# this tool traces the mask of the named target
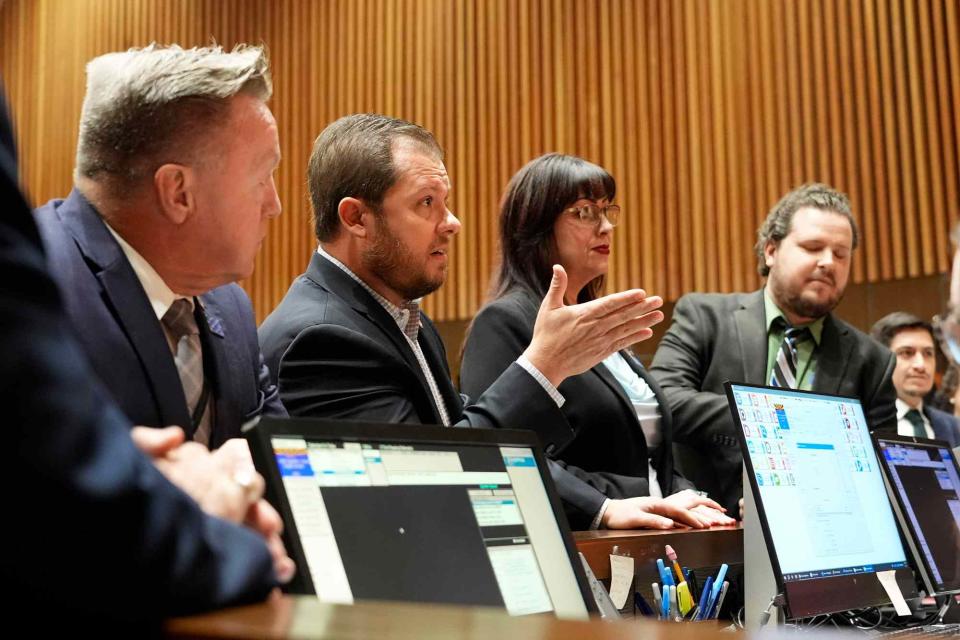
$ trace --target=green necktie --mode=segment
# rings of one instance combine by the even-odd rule
[[[926,438],[927,436],[926,430],[923,419],[920,413],[917,409],[911,409],[905,414],[905,418],[913,425],[915,437]]]

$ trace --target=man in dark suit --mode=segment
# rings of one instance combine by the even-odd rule
[[[96,381],[65,319],[57,289],[46,268],[46,261],[30,211],[17,187],[13,140],[0,91],[0,363],[0,398],[9,418],[5,427],[9,455],[0,472],[6,495],[8,517],[14,523],[4,528],[4,552],[0,567],[8,592],[6,608],[39,629],[77,631],[92,626],[115,633],[128,626],[153,625],[168,616],[254,601],[265,597],[277,582],[262,535],[279,544],[279,518],[259,499],[263,480],[239,488],[228,467],[215,462],[216,456],[190,443],[180,448],[175,430],[139,432],[139,443],[155,457],[159,466],[218,518],[205,514],[195,501],[168,481],[131,441],[129,423]],[[281,545],[273,560],[279,577],[288,580],[292,566]],[[246,520],[260,535],[223,519]]]
[[[678,300],[670,327],[659,345],[651,370],[663,388],[674,416],[678,459],[683,474],[733,512],[742,493],[742,456],[733,431],[734,424],[723,388],[724,381],[768,384],[859,397],[871,429],[895,423],[894,390],[891,380],[895,358],[871,339],[831,313],[842,297],[848,280],[852,252],[857,247],[857,230],[846,196],[822,184],[808,184],[789,192],[772,209],[759,231],[756,247],[759,274],[768,278],[764,289],[748,294],[690,294]]]
[[[53,200],[37,210],[36,219],[71,322],[98,376],[133,423],[156,427],[180,424],[195,441],[214,447],[239,434],[241,424],[261,414],[286,415],[261,358],[250,300],[235,281],[250,275],[268,220],[281,212],[272,176],[280,157],[276,125],[265,103],[271,92],[268,64],[261,48],[246,48],[229,54],[217,49],[150,48],[101,56],[88,63],[88,88],[81,118],[74,189],[65,200]]]
[[[451,382],[444,346],[432,322],[419,310],[419,299],[441,286],[446,276],[449,244],[461,225],[447,207],[449,184],[440,148],[432,134],[417,125],[378,115],[348,115],[327,127],[316,140],[309,166],[309,183],[319,245],[305,273],[295,280],[282,302],[260,327],[261,345],[272,374],[276,376],[284,404],[292,414],[395,422],[500,427],[536,424],[554,425],[543,443],[548,453],[570,437],[570,429],[559,409],[563,399],[555,389],[567,376],[585,371],[613,351],[650,336],[649,326],[660,320],[659,299],[648,299],[639,291],[626,292],[581,305],[565,306],[562,300],[567,275],[557,266],[551,288],[541,305],[530,345],[473,405],[463,400]],[[596,490],[583,494],[586,502],[592,501]]]
[[[936,344],[932,324],[910,313],[894,312],[878,320],[871,329],[871,336],[891,351],[896,358],[896,367],[893,374],[893,384],[896,390],[897,432],[901,435],[905,435],[942,440],[954,447],[960,446],[960,422],[952,415],[924,403],[923,399],[932,390],[936,365]]]

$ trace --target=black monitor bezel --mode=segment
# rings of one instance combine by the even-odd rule
[[[764,507],[733,392],[733,386],[753,388],[762,391],[788,392],[848,400],[859,400],[855,398],[816,391],[809,391],[740,382],[726,381],[724,386],[735,427],[736,437],[739,444],[762,530],[778,592],[783,594],[786,602],[785,609],[787,617],[793,619],[889,604],[890,600],[879,581],[875,579],[868,583],[863,583],[864,576],[874,574],[858,574],[787,582],[784,579]],[[906,598],[916,597],[917,593],[913,576],[909,568],[896,569],[896,580]],[[904,557],[909,557],[905,550]]]
[[[960,474],[960,465],[948,442],[934,439],[926,439],[890,433],[873,433],[872,438],[875,452],[878,458],[886,489],[902,534],[905,539],[911,562],[922,581],[929,595],[951,595],[960,593],[960,575],[955,586],[946,590],[939,590],[932,580],[930,566],[917,544],[917,532],[911,520],[906,517],[904,511],[905,507],[903,499],[892,485],[891,471],[882,452],[880,442],[905,445],[917,445],[930,448],[945,449],[951,452],[951,458],[959,476]]]
[[[328,438],[333,440],[422,444],[469,444],[525,447],[532,450],[551,507],[555,515],[562,539],[588,613],[598,613],[572,534],[537,435],[532,430],[459,428],[431,425],[383,423],[313,418],[287,418],[264,417],[243,427],[243,434],[249,444],[255,467],[266,480],[265,498],[280,514],[284,523],[283,541],[298,570],[293,580],[282,588],[286,593],[316,595],[289,502],[283,489],[282,478],[272,449],[271,438],[278,436]]]

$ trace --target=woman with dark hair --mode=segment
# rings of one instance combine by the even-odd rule
[[[589,371],[567,379],[557,388],[565,400],[563,407],[567,425],[524,425],[540,433],[543,441],[555,444],[546,451],[558,464],[553,474],[573,529],[598,528],[671,527],[676,522],[696,527],[733,523],[717,503],[691,490],[693,485],[673,470],[671,417],[659,387],[634,356],[627,350],[615,353]],[[461,389],[476,398],[519,356],[530,341],[539,305],[551,282],[553,264],[561,264],[567,273],[566,304],[584,302],[599,297],[608,268],[612,234],[620,216],[620,208],[613,203],[617,186],[607,171],[582,159],[562,154],[548,154],[531,161],[512,178],[501,203],[499,227],[502,260],[493,279],[491,301],[478,313],[468,331],[461,367]]]

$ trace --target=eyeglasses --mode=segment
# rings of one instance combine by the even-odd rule
[[[580,221],[591,226],[599,226],[601,221],[601,216],[605,217],[611,226],[615,226],[618,224],[621,210],[620,206],[611,204],[603,207],[592,203],[590,204],[569,208],[563,213],[576,213]]]

